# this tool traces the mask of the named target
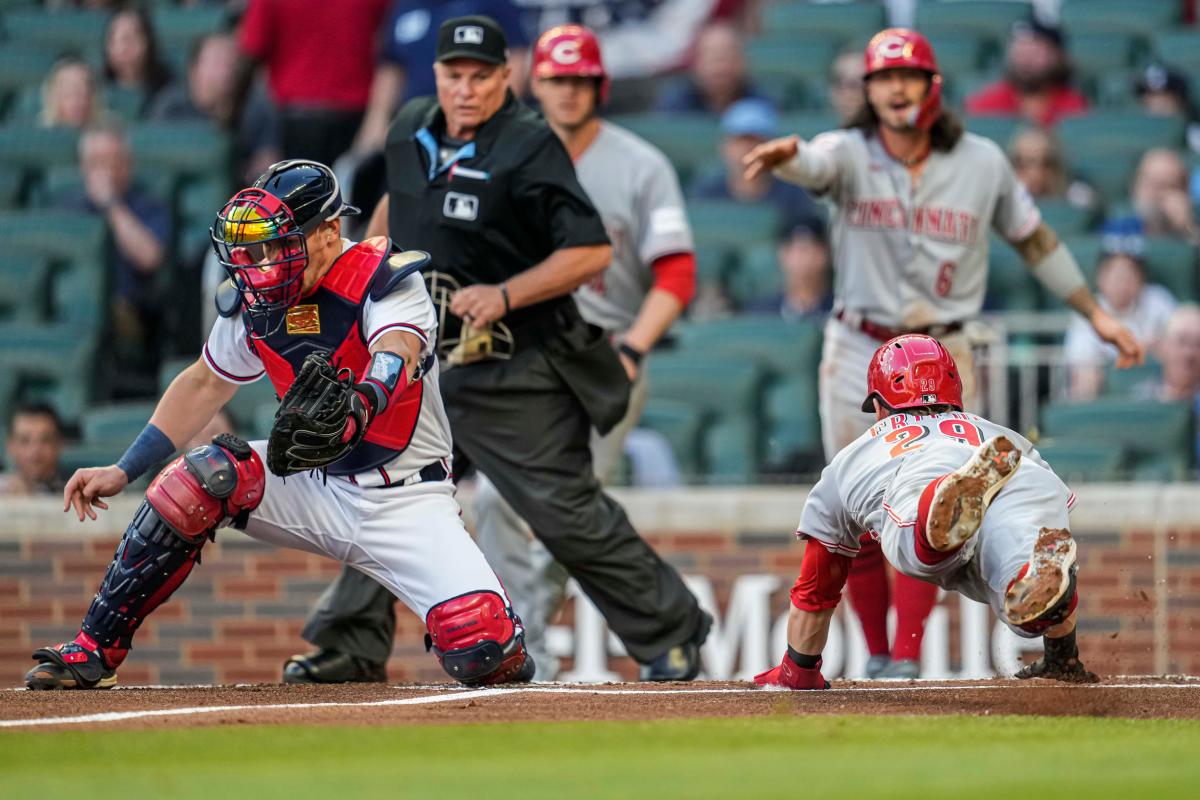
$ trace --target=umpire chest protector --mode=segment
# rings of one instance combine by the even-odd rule
[[[390,265],[391,243],[386,237],[375,237],[356,244],[342,253],[315,289],[287,310],[285,322],[276,332],[261,340],[247,339],[247,344],[260,359],[277,395],[281,397],[287,392],[305,358],[316,351],[329,352],[333,363],[340,368],[349,368],[357,380],[362,377],[370,361],[365,330],[364,309],[367,299],[378,302],[397,289],[405,277],[419,270],[428,263],[427,257],[407,262],[400,270]],[[329,474],[346,475],[368,470],[392,460],[408,446],[418,421],[425,383],[417,381],[370,426],[362,442],[347,455],[328,468]]]

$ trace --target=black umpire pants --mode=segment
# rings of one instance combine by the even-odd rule
[[[644,664],[693,636],[702,618],[698,603],[674,568],[664,562],[631,525],[622,507],[602,491],[592,468],[590,429],[609,430],[622,416],[628,399],[628,383],[611,347],[596,328],[584,324],[572,306],[566,328],[541,345],[519,348],[510,361],[487,361],[442,372],[441,388],[456,447],[485,475],[578,583],[634,658]],[[395,628],[394,597],[370,578],[347,567],[320,599],[301,634],[317,647],[336,649],[380,663],[388,659]]]

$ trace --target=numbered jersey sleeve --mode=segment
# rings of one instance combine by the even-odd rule
[[[239,315],[231,317],[218,316],[203,347],[202,358],[211,371],[226,381],[237,384],[245,384],[255,382],[264,375],[265,370],[259,357],[251,350],[244,325]]]
[[[802,512],[796,535],[802,538],[809,538],[819,542],[829,550],[848,556],[856,556],[859,550],[860,527],[853,519],[846,507],[843,490],[839,485],[841,464],[836,457],[824,470],[820,479],[810,492]]]
[[[367,297],[363,309],[363,330],[369,348],[383,335],[390,331],[404,331],[416,336],[423,342],[421,356],[425,357],[432,352],[436,342],[437,326],[435,310],[420,273],[413,273],[400,282],[388,295],[376,302]]]

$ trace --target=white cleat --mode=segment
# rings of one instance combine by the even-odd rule
[[[1073,568],[1077,559],[1076,544],[1067,529],[1042,528],[1033,549],[1033,554],[1028,566],[1008,588],[1005,598],[1005,615],[1011,624],[1021,626],[1037,620],[1056,608],[1067,596],[1071,589]]]
[[[960,547],[978,531],[985,511],[1000,490],[1016,472],[1022,455],[1012,442],[1004,436],[995,436],[980,445],[964,465],[944,478],[935,490],[926,521],[925,534],[930,546],[937,551],[950,552]]]

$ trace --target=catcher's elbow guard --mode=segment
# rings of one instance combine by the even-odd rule
[[[265,487],[265,472],[261,459],[246,442],[231,434],[222,434],[214,438],[211,444],[197,447],[178,457],[159,473],[147,491],[146,499],[167,525],[183,538],[195,541],[230,520],[243,525],[245,516],[260,504]]]
[[[486,685],[526,679],[525,671],[527,658],[521,626],[501,596],[491,591],[478,591],[447,600],[433,607],[427,615],[426,647],[433,652],[446,672],[464,685]]]

